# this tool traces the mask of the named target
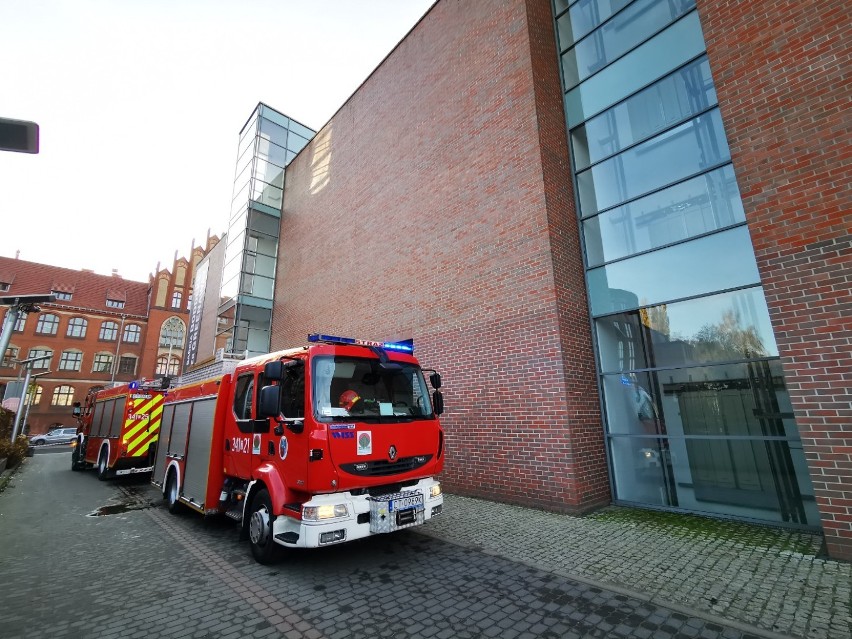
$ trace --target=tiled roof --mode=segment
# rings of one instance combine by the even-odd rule
[[[65,301],[58,300],[51,304],[58,307],[73,307],[96,311],[134,315],[147,316],[149,283],[126,280],[117,275],[107,276],[83,270],[74,270],[4,257],[0,256],[0,281],[11,284],[8,290],[3,292],[3,296],[35,294],[46,294],[54,291],[72,293],[72,299]],[[126,303],[122,309],[110,308],[105,304],[108,297],[113,300]]]

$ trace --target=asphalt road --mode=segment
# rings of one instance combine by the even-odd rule
[[[72,472],[67,454],[41,454],[27,460],[0,497],[0,638],[100,638],[104,639],[285,637],[292,638],[441,638],[567,639],[581,637],[701,638],[748,639],[750,635],[478,551],[444,542],[410,530],[319,550],[292,551],[279,563],[268,567],[255,563],[232,521],[191,514],[169,515],[155,488],[140,478],[99,482],[92,472]]]

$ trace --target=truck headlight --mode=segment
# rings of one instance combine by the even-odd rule
[[[442,494],[442,490],[440,484],[441,483],[437,483],[431,487],[430,490],[430,498],[435,498],[441,495]]]
[[[348,507],[344,504],[327,504],[319,506],[305,506],[302,510],[302,516],[303,520],[314,521],[344,517],[348,516]]]

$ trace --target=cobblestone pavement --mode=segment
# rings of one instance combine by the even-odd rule
[[[852,564],[830,560],[820,554],[822,536],[695,517],[650,513],[612,506],[592,516],[574,517],[446,494],[444,515],[423,528],[422,533],[605,588],[618,588],[620,592],[645,601],[709,619],[723,619],[782,634],[817,639],[840,639],[852,637]]]
[[[568,639],[591,637],[742,639],[771,636],[667,607],[647,599],[559,575],[564,557],[511,558],[472,543],[453,543],[421,533],[424,527],[319,550],[290,553],[283,562],[270,566],[256,565],[232,522],[222,519],[204,519],[191,512],[177,517],[167,513],[153,486],[139,481],[98,482],[92,473],[71,473],[69,455],[49,455],[28,460],[0,496],[0,636],[18,638],[94,638],[103,639],[284,637],[288,639],[432,638],[445,639]],[[465,521],[468,534],[476,517],[501,514],[486,503],[450,497],[447,508],[458,510],[446,523]],[[524,509],[510,509],[514,539],[527,534],[540,541],[551,532]],[[432,531],[446,535],[446,525]]]

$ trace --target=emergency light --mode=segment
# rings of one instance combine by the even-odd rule
[[[396,342],[382,342],[359,339],[355,338],[316,334],[308,334],[308,341],[314,343],[325,343],[366,346],[374,347],[404,353],[413,353],[414,348],[413,339],[404,340]]]

